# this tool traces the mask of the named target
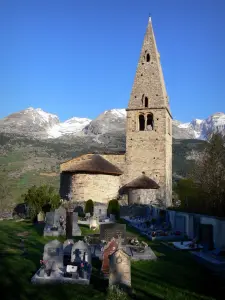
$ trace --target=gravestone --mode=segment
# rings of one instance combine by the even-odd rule
[[[89,226],[90,230],[91,228],[96,229],[100,228],[99,227],[99,222],[97,217],[94,216],[90,218],[90,222]]]
[[[118,238],[119,236],[123,239],[123,243],[126,243],[126,225],[124,224],[112,223],[110,224],[101,224],[100,227],[100,240],[104,240],[107,242],[108,242],[113,238]]]
[[[59,236],[60,235],[66,235],[66,226],[67,216],[66,209],[61,206],[60,208],[59,206],[59,208],[55,210],[54,221],[54,225],[58,227]]]
[[[42,211],[38,213],[37,217],[37,221],[41,223],[42,222],[44,222],[45,218],[45,216],[44,211],[43,213]]]
[[[63,244],[63,249],[64,255],[66,255],[70,256],[71,254],[72,248],[74,244],[74,241],[71,239],[67,239]]]
[[[51,211],[46,213],[45,221],[46,225],[53,226],[54,224],[54,212]]]
[[[66,221],[66,209],[61,206],[59,208],[55,210],[54,218],[54,222],[56,226],[60,227],[60,217],[63,217],[64,221]]]
[[[62,243],[57,240],[52,240],[45,245],[44,248],[43,260],[46,261],[48,266],[52,264],[54,262],[56,263],[58,267],[63,267],[63,247]]]
[[[186,218],[183,216],[176,215],[175,218],[175,231],[180,231],[182,233],[186,233]]]
[[[79,241],[75,243],[72,247],[71,254],[71,261],[78,264],[84,261],[88,262],[90,265],[91,261],[91,250],[88,245],[84,242],[80,240]]]
[[[130,287],[131,285],[131,261],[130,257],[124,250],[120,249],[119,249],[112,253],[109,257],[109,285],[119,285],[125,286],[123,285]]]
[[[213,225],[209,224],[200,224],[199,236],[199,240],[203,247],[209,250],[212,250],[214,248],[213,235]]]
[[[118,249],[118,244],[116,240],[116,239],[113,238],[112,240],[108,242],[106,246],[105,246],[103,250],[103,254],[102,265],[101,270],[105,277],[107,277],[109,273],[109,255],[110,255]]]
[[[77,212],[73,212],[72,219],[72,236],[81,236],[81,232],[80,228],[78,224],[78,214]]]

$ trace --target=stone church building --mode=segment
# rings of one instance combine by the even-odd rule
[[[149,20],[145,36],[127,109],[126,130],[126,152],[121,154],[86,154],[72,159],[61,164],[60,169],[61,174],[60,181],[60,194],[63,199],[70,199],[73,201],[84,202],[90,199],[98,203],[107,204],[109,200],[117,198],[128,199],[129,204],[137,203],[146,204],[159,204],[165,206],[170,206],[172,198],[172,119],[160,61],[160,55],[158,51],[153,30],[151,18]]]

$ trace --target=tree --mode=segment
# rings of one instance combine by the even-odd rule
[[[208,213],[213,215],[224,216],[225,214],[225,145],[225,139],[219,132],[212,134],[207,144],[205,149],[197,159],[194,167],[190,175],[190,176],[197,185],[198,189],[202,191],[201,195],[204,199],[204,205]]]
[[[196,183],[191,179],[182,179],[177,182],[176,186],[174,186],[174,191],[178,196],[179,203],[178,208],[191,212],[203,212],[204,208],[202,204],[202,200],[201,191]]]
[[[90,213],[91,215],[92,216],[93,216],[94,208],[94,204],[92,200],[90,198],[85,204],[85,213]]]
[[[110,215],[110,214],[114,214],[117,220],[119,218],[120,214],[120,206],[118,200],[114,199],[112,200],[110,200],[108,204],[107,214]]]
[[[60,197],[59,195],[52,186],[43,185],[38,187],[34,186],[33,186],[29,189],[28,189],[27,193],[23,195],[23,199],[26,204],[28,205],[29,209],[30,216],[33,220],[34,219],[40,211],[45,211],[44,212],[58,208],[60,204]]]

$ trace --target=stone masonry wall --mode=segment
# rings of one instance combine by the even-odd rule
[[[72,201],[78,201],[82,202],[91,199],[94,201],[101,203],[107,203],[118,195],[118,191],[120,184],[120,176],[116,176],[99,174],[73,174],[72,179]]]
[[[149,197],[137,190],[136,197],[139,192],[142,203],[146,203],[146,197],[151,201],[158,201],[160,205],[170,206],[172,199],[172,134],[171,115],[160,60],[153,31],[151,20],[149,20],[148,26],[144,40],[131,94],[127,111],[126,138],[126,176],[123,177],[127,183],[139,176],[144,172],[149,177],[156,181],[159,185],[160,189],[155,191],[149,190]],[[145,130],[140,131],[139,120],[139,115],[144,115],[146,123],[148,113],[152,114],[154,119],[153,130],[148,131],[145,122]]]

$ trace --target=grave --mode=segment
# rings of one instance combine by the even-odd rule
[[[101,273],[102,272],[104,276],[105,277],[107,278],[109,273],[109,255],[110,255],[118,249],[118,244],[115,238],[112,238],[111,241],[108,242],[107,245],[106,244],[103,250],[102,261]]]
[[[109,286],[113,285],[126,286],[131,287],[131,260],[129,255],[122,249],[117,249],[116,251],[112,253],[109,257]]]
[[[71,262],[78,264],[82,262],[83,261],[88,262],[90,265],[91,261],[91,250],[88,244],[80,240],[77,242],[73,244],[71,251]]]
[[[81,232],[80,228],[78,224],[78,214],[77,212],[73,212],[72,227],[72,236],[81,236]]]
[[[58,240],[53,240],[46,244],[44,248],[43,261],[40,261],[43,263],[42,267],[38,270],[32,278],[31,282],[35,284],[56,283],[67,283],[86,284],[90,283],[91,270],[89,249],[87,244],[82,241],[78,241],[75,245],[72,240],[66,240],[63,246]],[[64,267],[63,260],[63,254],[69,256],[68,264],[67,262]],[[76,259],[78,254],[79,260]],[[71,251],[69,255],[69,251]]]
[[[99,222],[97,217],[94,216],[90,218],[89,228],[95,230],[99,229]]]
[[[59,232],[63,234],[61,235],[65,235],[66,225],[66,220],[67,216],[66,209],[61,206],[59,208],[55,210],[54,217],[54,224],[57,228],[58,227]]]
[[[67,256],[71,256],[72,246],[73,248],[74,242],[72,239],[67,239],[63,244],[63,252],[65,257],[65,255]]]
[[[100,227],[100,240],[104,240],[104,241],[108,242],[113,238],[118,238],[119,236],[123,239],[123,243],[126,243],[126,225],[124,224],[112,223],[110,224],[101,224]]]
[[[81,231],[78,225],[78,213],[74,212],[69,212],[67,213],[65,209],[62,207],[57,208],[54,212],[48,212],[47,211],[45,220],[46,224],[44,230],[44,236],[63,236],[67,235],[67,237],[72,238],[72,236],[81,236]]]

